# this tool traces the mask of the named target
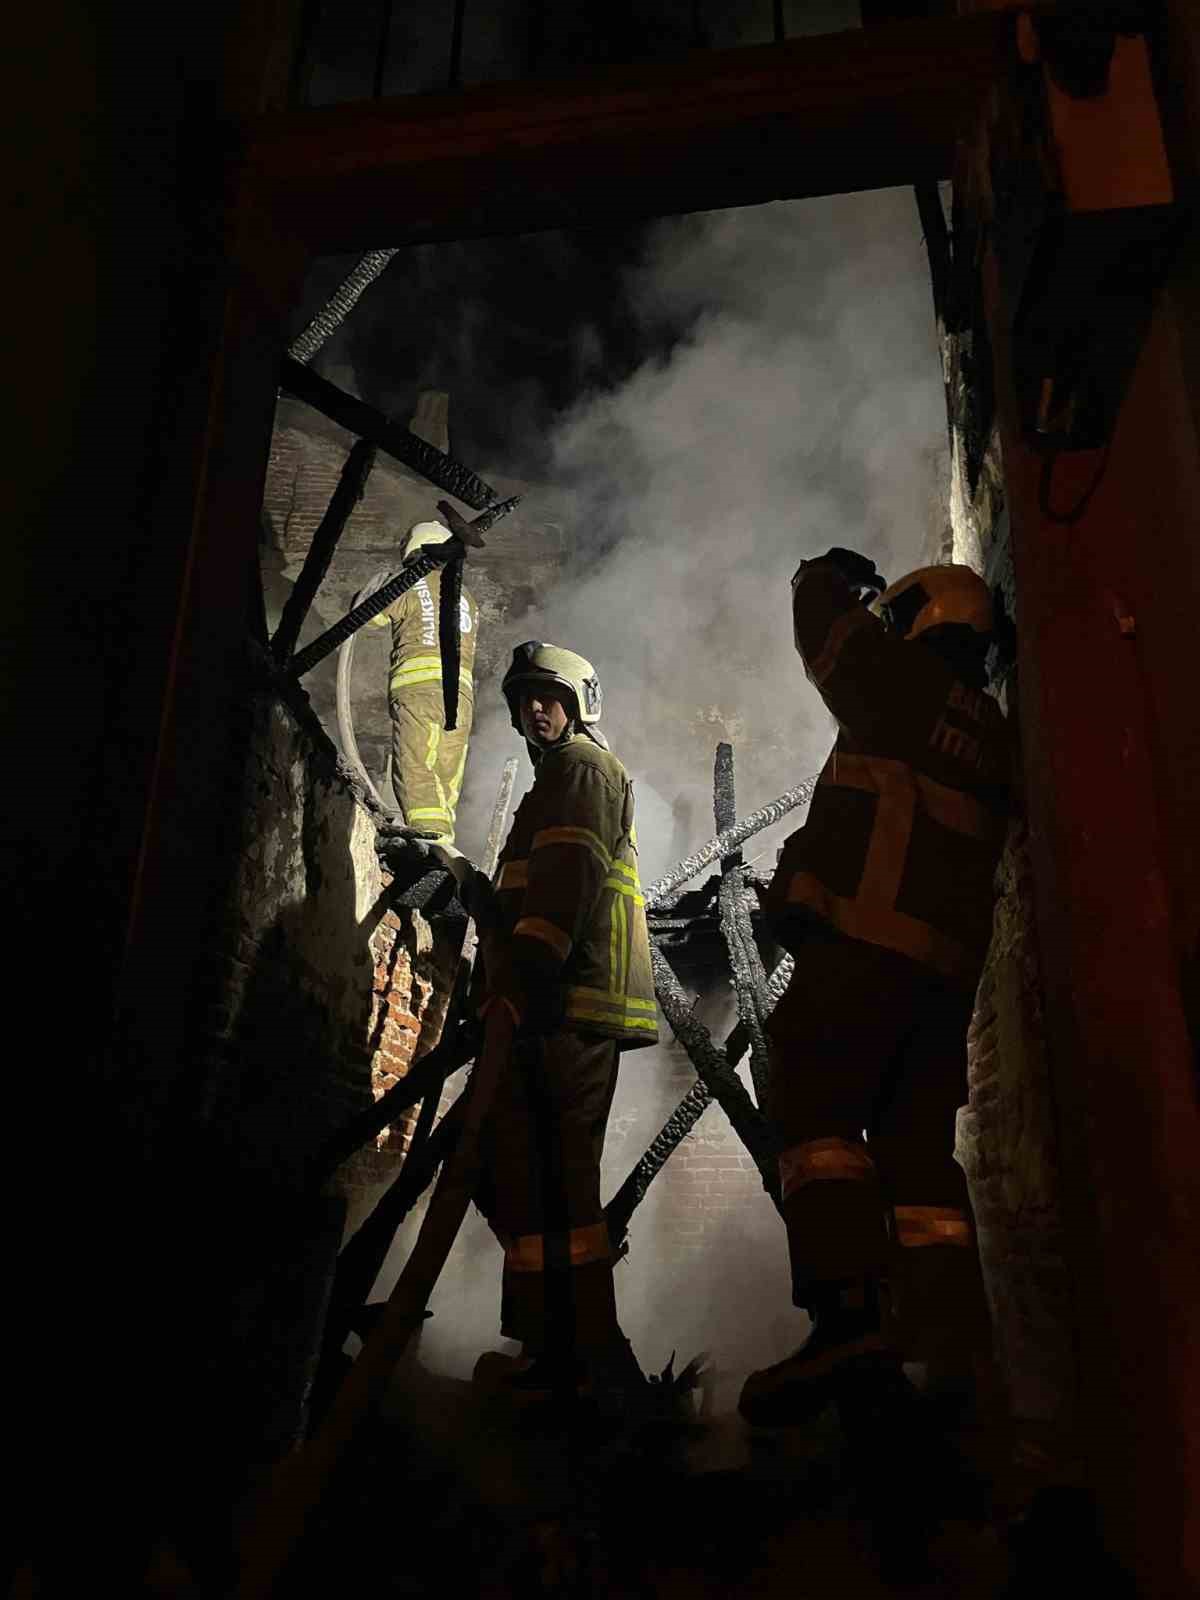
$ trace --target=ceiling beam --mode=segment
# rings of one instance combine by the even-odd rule
[[[557,228],[590,228],[628,219],[909,183],[948,176],[954,143],[1000,68],[1012,16],[988,14],[946,21],[910,22],[722,52],[699,52],[681,62],[611,69],[554,82],[526,82],[437,95],[400,97],[263,117],[245,129],[243,176],[248,192],[319,253]]]

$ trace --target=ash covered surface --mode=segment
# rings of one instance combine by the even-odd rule
[[[595,1597],[782,1597],[797,1600],[917,1593],[928,1598],[1001,1595],[1010,1576],[1006,1546],[963,1491],[967,1481],[953,1453],[962,1442],[945,1438],[924,1463],[910,1433],[868,1465],[845,1444],[832,1411],[793,1436],[754,1434],[732,1419],[712,1421],[688,1404],[637,1429],[615,1430],[581,1409],[570,1424],[547,1404],[525,1403],[423,1369],[417,1355],[399,1377],[383,1417],[360,1439],[315,1518],[279,1592],[280,1600],[368,1591],[393,1596],[457,1593],[497,1600],[541,1594]],[[941,1507],[941,1520],[918,1528],[912,1516],[918,1494],[924,1508]]]

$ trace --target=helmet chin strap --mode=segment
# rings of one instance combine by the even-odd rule
[[[567,743],[579,731],[573,718],[568,719],[563,731],[556,740],[545,742],[538,742],[525,735],[525,741],[532,761],[535,766],[541,756]]]

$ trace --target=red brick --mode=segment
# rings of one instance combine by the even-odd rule
[[[387,1003],[388,1007],[389,1022],[418,1033],[420,1029],[420,1019],[409,1010],[404,1002],[394,996],[390,996]]]

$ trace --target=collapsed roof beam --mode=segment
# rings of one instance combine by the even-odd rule
[[[279,377],[280,387],[348,431],[367,441],[437,486],[478,511],[490,506],[497,500],[496,491],[474,473],[365,402],[345,392],[290,356],[283,358]]]

